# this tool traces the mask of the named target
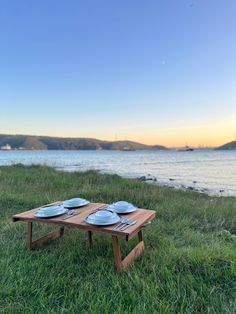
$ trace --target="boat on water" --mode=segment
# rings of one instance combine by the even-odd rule
[[[189,147],[189,146],[186,145],[185,148],[177,150],[180,152],[185,152],[194,151],[194,149]]]
[[[133,148],[128,146],[124,146],[126,147],[123,147],[119,150],[122,151],[135,151],[137,150]]]
[[[12,148],[9,144],[4,145],[6,146],[1,146],[0,150],[1,149],[2,150],[8,151],[13,149]]]

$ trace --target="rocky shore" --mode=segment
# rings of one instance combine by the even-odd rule
[[[207,188],[199,187],[197,185],[198,182],[194,180],[193,180],[191,185],[186,185],[178,183],[178,182],[176,179],[172,178],[168,178],[169,183],[163,183],[163,181],[158,179],[157,177],[150,174],[146,174],[148,175],[144,175],[137,178],[140,181],[149,183],[153,183],[165,186],[171,188],[193,191],[200,193],[204,193],[208,195],[224,196],[228,196],[226,195],[224,195],[225,190],[223,189],[219,189],[218,192],[218,194],[215,190],[214,192]]]

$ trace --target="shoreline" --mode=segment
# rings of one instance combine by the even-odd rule
[[[236,197],[236,195],[226,194],[225,194],[224,190],[219,190],[219,192],[218,193],[207,188],[197,188],[193,186],[189,186],[181,184],[173,185],[169,185],[164,183],[158,182],[152,182],[148,181],[145,183],[151,184],[155,184],[159,186],[161,186],[172,189],[186,191],[190,191],[195,192],[200,194],[204,194],[208,196],[221,197]]]
[[[169,178],[169,184],[165,182],[161,181],[159,181],[154,176],[149,179],[143,179],[144,176],[140,178],[135,178],[146,183],[151,184],[155,184],[159,186],[167,187],[171,189],[179,190],[196,192],[201,194],[205,194],[209,196],[224,197],[236,197],[236,195],[228,194],[227,193],[224,189],[219,189],[219,191],[217,192],[208,188],[202,187],[196,187],[197,182],[193,181],[192,185],[184,185],[186,184],[175,182],[178,180],[171,178]]]
[[[22,151],[21,155],[4,152],[8,155],[0,160],[1,165],[11,165],[19,163],[26,165],[44,165],[68,172],[94,170],[104,173],[116,174],[125,178],[140,179],[149,183],[153,182],[159,185],[178,190],[189,190],[212,196],[223,197],[236,197],[235,172],[234,173],[236,156],[227,157],[223,162],[220,161],[222,156],[215,153],[209,157],[209,152],[203,155],[199,152],[195,153],[197,157],[190,157],[195,155],[185,154],[181,156],[174,152],[148,152],[137,152],[133,155],[128,153],[121,154],[110,151],[106,153],[85,152],[78,154],[74,152],[67,153],[46,152],[34,152],[34,153]],[[227,163],[227,167],[223,166]],[[209,164],[209,167],[204,166]]]
[[[185,191],[190,191],[195,192],[200,194],[204,194],[211,197],[213,196],[216,197],[232,197],[236,198],[236,195],[231,194],[227,194],[227,192],[223,189],[219,189],[219,191],[217,192],[208,188],[202,187],[196,187],[197,182],[195,181],[194,180],[192,185],[185,185],[182,183],[176,183],[177,179],[169,178],[168,177],[169,183],[169,184],[165,181],[160,181],[154,176],[150,174],[137,177],[137,176],[122,175],[121,173],[103,171],[99,169],[94,169],[94,168],[82,170],[68,170],[67,171],[65,167],[51,167],[59,171],[62,171],[72,173],[81,172],[83,173],[87,171],[94,171],[103,174],[113,175],[117,175],[121,177],[126,179],[137,180],[144,183],[151,184],[171,189]]]
[[[84,173],[88,171],[94,171],[106,175],[117,175],[121,177],[126,179],[137,180],[141,182],[166,188],[175,190],[196,192],[200,194],[204,194],[211,197],[232,197],[236,198],[236,194],[231,194],[225,189],[220,189],[217,191],[206,187],[196,186],[199,182],[192,180],[192,184],[188,184],[178,183],[177,179],[171,178],[166,178],[165,181],[159,179],[155,176],[150,174],[146,175],[139,176],[133,175],[123,174],[116,172],[108,171],[104,171],[100,169],[93,168],[83,169],[71,169],[68,167],[52,166],[46,164],[42,165],[38,163],[33,163],[29,165],[25,165],[21,163],[17,164],[7,165],[1,165],[0,167],[7,167],[16,166],[20,165],[24,167],[39,166],[45,166],[56,170],[57,171],[62,171],[66,173]]]

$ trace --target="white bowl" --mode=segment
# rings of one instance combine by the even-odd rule
[[[91,218],[99,222],[107,222],[113,219],[116,214],[115,214],[112,212],[105,210],[102,210],[98,211],[90,216],[90,218]]]
[[[124,211],[125,212],[128,208],[130,205],[131,204],[126,201],[119,201],[117,202],[112,204],[114,207],[120,211]]]
[[[109,205],[107,209],[119,214],[127,214],[133,212],[137,210],[137,206],[136,208],[133,204],[129,204],[129,205],[125,210],[121,208],[120,210],[118,207],[114,206],[114,204],[110,204],[112,205]]]
[[[79,198],[72,198],[74,199],[69,199],[64,201],[63,203],[64,207],[66,207],[70,208],[83,206],[88,204],[90,202],[85,199]]]
[[[82,198],[74,198],[70,199],[64,201],[72,205],[77,204],[84,203],[86,200]]]
[[[116,223],[120,221],[120,217],[115,213],[105,210],[101,210],[99,211],[94,213],[86,217],[85,220],[88,223],[94,225],[110,225]]]

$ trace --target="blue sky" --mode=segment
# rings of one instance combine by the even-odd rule
[[[202,0],[197,1],[173,0],[113,0],[59,1],[52,0],[30,1],[2,0],[0,7],[0,133],[50,135],[57,136],[92,137],[111,140],[118,139],[129,139],[152,144],[174,145],[216,145],[233,139],[236,125],[236,0]]]

